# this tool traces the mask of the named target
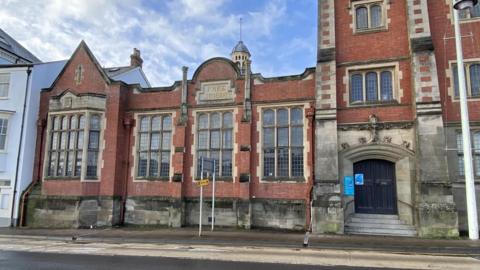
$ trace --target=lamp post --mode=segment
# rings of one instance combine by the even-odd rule
[[[459,21],[459,10],[470,8],[477,4],[478,0],[452,0],[455,2],[453,6],[456,50],[459,88],[460,100],[461,118],[463,142],[464,164],[466,197],[469,237],[471,240],[479,240],[478,227],[478,222],[475,192],[475,188],[473,168],[470,131],[468,107],[467,102],[467,98],[463,54]]]

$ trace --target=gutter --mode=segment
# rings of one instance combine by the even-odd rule
[[[11,223],[11,227],[13,227],[17,225],[19,223],[14,221],[15,206],[17,190],[18,179],[20,163],[20,156],[22,151],[23,141],[24,130],[27,104],[28,90],[30,85],[31,71],[31,67],[28,67],[26,71],[27,73],[27,79],[25,91],[24,102],[23,107],[22,118],[20,134],[20,142],[17,156],[16,173],[15,171],[14,189],[12,198]]]

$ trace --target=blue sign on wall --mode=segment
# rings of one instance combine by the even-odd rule
[[[345,176],[344,179],[344,195],[347,196],[354,196],[354,178],[351,176]]]
[[[364,185],[364,174],[355,174],[355,185]]]

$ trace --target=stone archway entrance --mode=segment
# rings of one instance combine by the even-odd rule
[[[355,213],[376,214],[397,214],[397,199],[396,192],[395,169],[395,164],[389,161],[377,159],[368,159],[354,163],[354,174],[364,174],[364,181],[363,185],[355,185]]]

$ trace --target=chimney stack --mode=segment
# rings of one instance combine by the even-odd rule
[[[143,60],[141,57],[140,52],[141,51],[134,47],[132,55],[130,57],[131,61],[130,66],[133,66],[142,68]]]

